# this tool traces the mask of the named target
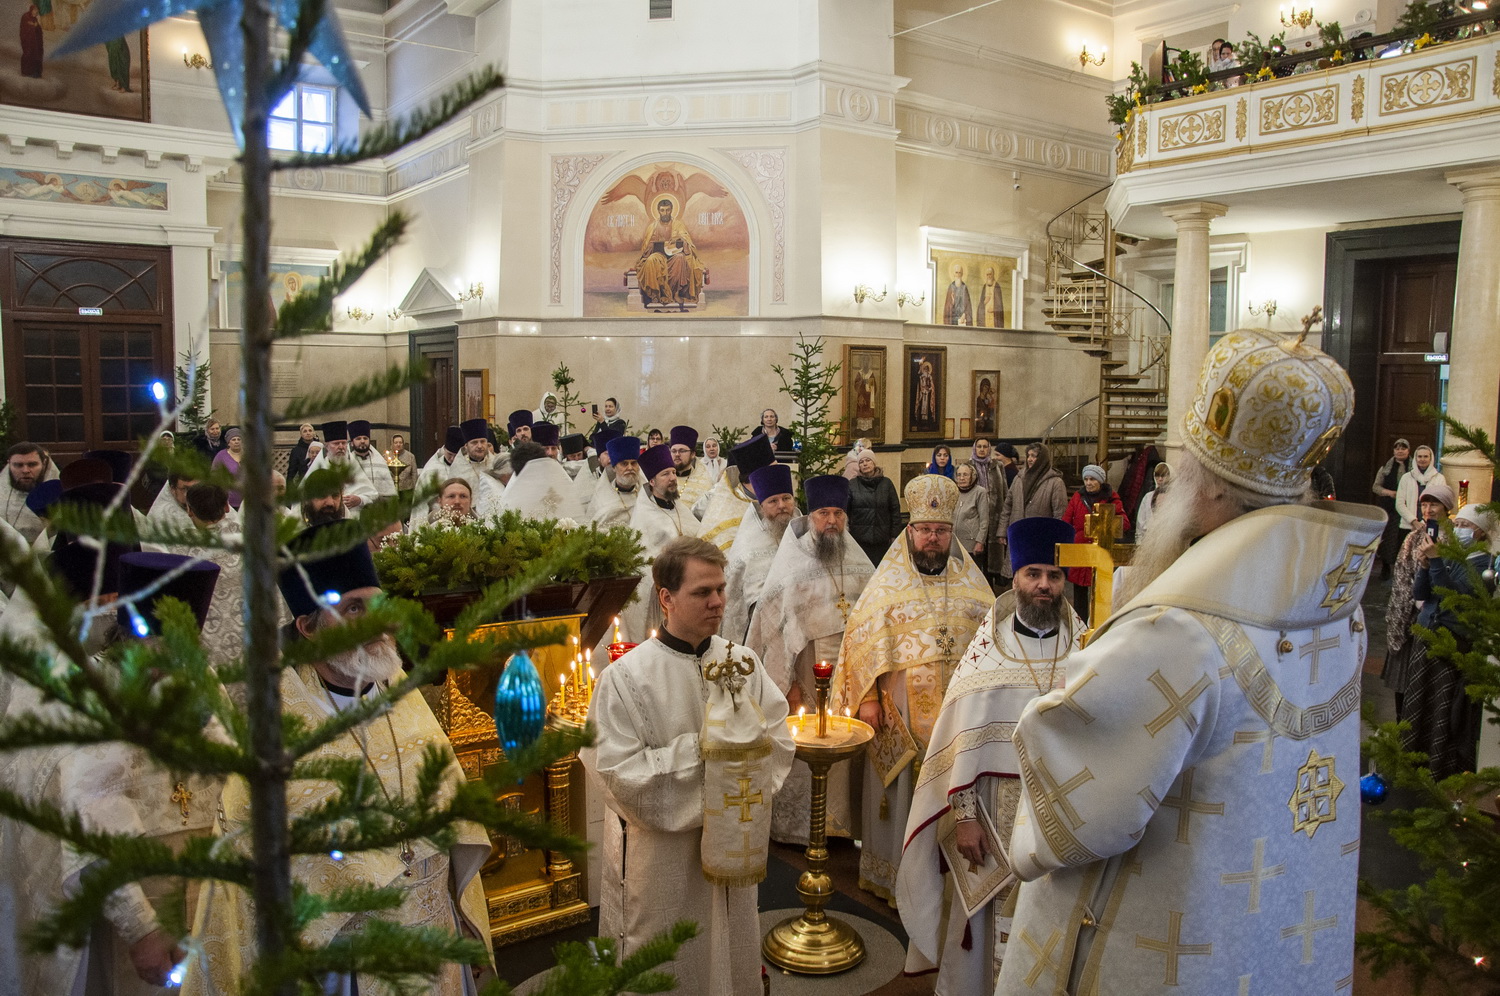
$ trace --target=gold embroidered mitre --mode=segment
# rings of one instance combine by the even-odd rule
[[[924,474],[912,479],[905,487],[904,496],[911,522],[931,522],[952,524],[960,497],[960,492],[952,480],[940,474]]]
[[[1185,447],[1213,473],[1257,493],[1280,497],[1297,497],[1307,489],[1310,470],[1325,458],[1342,434],[1353,412],[1354,391],[1347,373],[1327,354],[1297,339],[1258,329],[1242,329],[1223,336],[1206,356],[1195,396],[1181,423]]]

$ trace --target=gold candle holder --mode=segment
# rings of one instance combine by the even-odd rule
[[[872,728],[858,719],[828,715],[828,694],[832,668],[825,663],[815,668],[817,710],[813,716],[788,717],[788,725],[796,745],[796,755],[811,768],[811,806],[807,869],[799,878],[797,890],[805,905],[803,913],[777,924],[763,937],[762,952],[767,961],[797,974],[822,975],[844,971],[861,963],[866,953],[862,940],[848,923],[823,912],[834,891],[827,870],[826,832],[828,773],[834,763],[859,756],[873,736]]]

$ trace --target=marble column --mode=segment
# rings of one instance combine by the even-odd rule
[[[1183,414],[1191,402],[1201,367],[1209,345],[1210,313],[1210,221],[1227,213],[1226,205],[1209,202],[1189,202],[1163,207],[1162,212],[1177,225],[1177,238],[1174,275],[1174,298],[1169,360],[1170,372],[1168,395],[1165,458],[1171,464],[1180,457],[1182,450],[1180,425]]]
[[[1484,168],[1449,172],[1445,178],[1462,192],[1463,211],[1456,280],[1447,411],[1455,420],[1479,427],[1494,439],[1500,414],[1500,338],[1494,323],[1500,312],[1500,167],[1491,165]],[[1457,491],[1460,480],[1469,480],[1469,501],[1481,503],[1491,500],[1492,474],[1485,458],[1473,453],[1441,457],[1445,480]]]

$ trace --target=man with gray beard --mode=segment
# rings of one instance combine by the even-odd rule
[[[849,615],[875,569],[847,529],[848,479],[827,474],[805,481],[809,514],[791,520],[768,570],[745,643],[761,658],[767,672],[787,696],[790,710],[814,706],[813,664],[821,660],[836,662]],[[776,798],[772,810],[772,839],[804,846],[808,840],[811,772],[805,763],[797,760]],[[828,796],[828,834],[853,836],[849,791],[849,764],[841,763],[831,769]],[[752,474],[758,492],[770,473],[785,468],[775,464]]]
[[[628,523],[640,493],[640,470],[638,461],[641,453],[641,442],[637,436],[621,436],[608,441],[605,448],[609,463],[600,475],[592,498],[588,505],[592,523],[602,530]]]
[[[492,850],[486,832],[475,824],[459,823],[455,843],[441,850],[427,839],[411,839],[392,849],[339,855],[309,854],[292,857],[292,872],[307,889],[320,895],[357,888],[395,888],[403,895],[399,908],[379,914],[330,913],[307,926],[309,934],[328,940],[357,935],[373,917],[394,919],[409,927],[425,926],[490,944],[487,908],[479,871]],[[311,760],[363,764],[378,781],[383,797],[416,802],[423,750],[437,749],[446,756],[445,782],[456,784],[465,778],[446,735],[420,693],[413,692],[396,701],[385,714],[327,743]],[[358,620],[381,591],[369,549],[359,541],[351,549],[285,569],[277,582],[295,621],[284,632],[288,643]],[[314,727],[386,686],[401,675],[402,662],[390,635],[382,635],[367,643],[321,660],[282,670],[283,713]],[[251,922],[251,896],[239,887],[211,881],[204,884],[197,909],[205,910],[202,959],[192,961],[182,992],[196,996],[227,996],[237,992],[255,955],[254,933],[231,926]],[[249,790],[238,776],[226,783],[219,817],[223,835],[230,843],[249,836]],[[332,801],[337,786],[322,780],[296,780],[287,786],[288,817],[295,820]],[[428,991],[445,996],[458,996],[475,988],[468,966],[446,965]],[[374,980],[339,976],[327,979],[326,992],[377,992]],[[291,544],[294,550],[307,550],[322,527],[305,530]]]
[[[786,465],[773,464],[754,471],[748,477],[750,489],[757,499],[743,520],[730,549],[726,577],[726,608],[720,632],[726,639],[743,643],[771,566],[788,525],[797,511],[790,470]]]

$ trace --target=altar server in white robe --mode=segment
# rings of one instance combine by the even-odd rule
[[[0,828],[0,900],[8,914],[0,920],[0,958],[8,967],[0,978],[0,994],[19,996],[115,994],[133,996],[164,993],[168,973],[184,956],[178,940],[161,926],[169,903],[178,904],[171,921],[182,922],[189,912],[174,891],[177,881],[153,878],[127,884],[114,892],[82,948],[63,947],[47,955],[27,950],[22,934],[77,889],[98,859],[28,825],[4,820]],[[0,785],[34,803],[50,803],[66,814],[75,814],[87,830],[131,834],[180,851],[190,838],[209,834],[217,809],[221,784],[217,779],[171,774],[136,747],[112,742],[27,749],[0,754]],[[119,590],[131,594],[160,583],[173,569],[185,571],[136,603],[134,615],[122,606],[111,625],[96,627],[94,640],[107,631],[103,644],[160,636],[157,604],[167,596],[186,602],[201,626],[220,577],[217,566],[173,554],[134,553],[119,556]],[[52,723],[67,722],[72,712],[44,702],[34,686],[11,681],[5,718],[13,722],[28,714]],[[69,586],[86,591],[92,579],[93,557],[68,562]]]
[[[485,519],[496,513],[505,486],[485,472],[492,466],[486,436],[489,427],[483,418],[467,420],[460,425],[458,434],[463,441],[459,454],[448,465],[432,467],[432,477],[426,467],[418,481],[419,489],[429,484],[438,485],[455,477],[470,484],[474,511],[477,517]],[[414,508],[411,520],[412,529],[424,525],[436,502],[429,502],[419,511]],[[435,476],[446,471],[446,476]]]
[[[714,483],[712,472],[702,467],[696,455],[696,451],[699,435],[696,429],[684,424],[672,427],[668,440],[668,444],[676,473],[680,499],[688,508],[693,508],[702,498],[708,494]]]
[[[418,490],[440,483],[460,474],[455,472],[454,465],[464,454],[464,442],[462,430],[456,424],[447,428],[443,446],[436,450],[419,471],[417,482]]]
[[[665,968],[677,977],[677,991],[702,996],[759,996],[761,989],[756,881],[765,873],[769,803],[791,765],[794,747],[786,724],[787,702],[752,653],[717,636],[724,605],[724,556],[710,543],[692,537],[669,542],[652,565],[663,622],[656,639],[645,641],[600,673],[588,718],[597,732],[597,746],[584,752],[584,762],[603,780],[605,806],[600,934],[614,939],[623,956],[683,918],[697,922],[699,932]],[[735,688],[733,716],[753,737],[738,770],[724,770],[723,743],[706,733],[705,712],[714,710],[726,687]],[[731,850],[753,852],[738,858],[741,886],[719,884]]]
[[[353,420],[348,423],[349,441],[349,463],[354,469],[354,480],[350,487],[366,501],[395,497],[397,493],[395,479],[386,460],[379,450],[372,446],[370,421],[364,420]]]
[[[770,567],[745,642],[760,656],[768,673],[788,697],[790,709],[816,708],[813,668],[818,661],[837,662],[848,617],[875,569],[847,529],[848,479],[838,475],[810,477],[804,484],[809,514],[791,520]],[[780,842],[805,846],[808,841],[812,771],[799,759],[775,800],[771,836]],[[850,800],[850,762],[838,762],[829,771],[827,798],[827,833],[833,836],[854,837]],[[779,465],[756,472],[760,475],[785,469]]]
[[[580,524],[586,516],[574,490],[574,483],[559,460],[546,454],[546,440],[557,440],[557,426],[542,421],[533,427],[535,442],[517,444],[511,451],[512,466],[515,472],[499,503],[499,511],[517,511],[526,519],[570,520]]]
[[[28,442],[18,442],[8,449],[6,473],[0,474],[0,516],[25,537],[28,543],[33,542],[43,529],[43,523],[26,505],[26,497],[38,485],[45,481],[59,479],[59,468],[41,446]]]
[[[972,640],[950,683],[917,780],[897,882],[898,907],[909,938],[906,975],[937,973],[936,996],[960,996],[992,992],[1011,927],[1006,907],[1014,888],[1007,851],[1021,790],[1018,762],[1009,735],[1028,701],[1066,683],[1069,656],[1080,649],[1085,626],[1064,596],[1066,574],[1057,564],[1057,545],[1074,541],[1072,526],[1059,519],[1043,516],[1016,520],[1006,533],[1015,584],[999,598]]]
[[[673,539],[698,536],[699,523],[685,504],[680,501],[672,458],[666,445],[660,444],[642,451],[638,461],[644,490],[634,507],[628,525],[640,532],[646,558],[649,562]],[[650,574],[642,578],[636,601],[627,606],[622,617],[632,638],[638,640],[660,626],[660,616],[653,594]]]
[[[759,498],[752,505],[729,553],[726,574],[726,606],[721,635],[734,642],[745,643],[753,613],[788,525],[796,515],[797,509],[790,469],[782,465],[773,465],[758,470],[750,476],[750,488]]]
[[[1348,375],[1330,356],[1298,340],[1257,329],[1226,334],[1207,354],[1193,401],[1181,420],[1182,455],[1174,463],[1174,482],[1136,556],[1119,609],[1070,663],[1068,685],[1029,704],[1012,735],[1024,786],[1009,855],[1022,885],[998,993],[1341,993],[1351,988],[1360,838],[1360,697],[1367,633],[1360,606],[1387,518],[1378,507],[1311,500],[1308,475],[1342,436],[1356,402]]]
[[[754,471],[777,462],[768,438],[760,435],[734,447],[727,459],[728,467],[707,494],[695,505],[695,513],[702,524],[699,535],[713,543],[727,553],[735,542],[741,523],[754,517],[753,504],[756,498],[747,488]]]
[[[612,438],[607,444],[606,451],[610,461],[609,467],[600,475],[589,507],[590,521],[601,529],[629,524],[636,505],[642,493],[639,459],[641,452],[640,438],[633,436]]]

